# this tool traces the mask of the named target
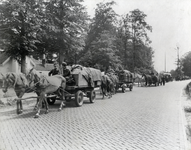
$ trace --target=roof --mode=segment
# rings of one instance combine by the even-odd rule
[[[46,63],[45,68],[44,65],[43,66],[42,61],[35,59],[32,57],[30,57],[33,63],[37,65],[34,67],[34,68],[39,71],[49,71],[53,69],[54,68],[53,65],[54,64]],[[0,54],[0,65],[4,65],[2,64],[5,63],[6,60],[10,58],[11,57],[7,55],[7,54],[3,52],[1,53]]]
[[[0,64],[2,65],[10,56],[9,57],[6,53],[2,52],[4,53],[0,53]]]

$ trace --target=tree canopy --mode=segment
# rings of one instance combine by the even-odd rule
[[[25,57],[31,55],[41,58],[44,53],[47,59],[52,59],[52,55],[56,54],[58,63],[64,61],[74,63],[78,63],[82,65],[94,67],[104,70],[109,66],[111,66],[115,69],[122,67],[131,71],[139,71],[144,68],[149,69],[153,69],[153,62],[152,60],[154,52],[150,46],[151,41],[147,35],[147,31],[152,31],[152,27],[144,20],[148,16],[138,9],[131,11],[125,15],[119,16],[112,7],[116,4],[113,1],[104,3],[103,2],[98,4],[95,10],[95,17],[91,19],[88,15],[86,9],[81,2],[84,0],[32,0],[9,0],[1,2],[0,6],[0,42],[6,53],[18,60],[22,66],[21,70],[24,74],[26,72],[25,61]]]

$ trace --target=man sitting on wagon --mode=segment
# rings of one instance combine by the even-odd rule
[[[66,78],[66,81],[70,81],[69,80],[71,76],[71,72],[67,67],[66,68],[67,64],[66,62],[62,62],[62,69],[63,67],[62,72],[62,76]]]
[[[53,75],[51,76],[55,75],[60,74],[60,71],[59,71],[57,63],[54,63],[54,69],[51,70],[48,74],[49,76]]]

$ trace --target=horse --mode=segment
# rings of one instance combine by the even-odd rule
[[[23,111],[23,107],[21,99],[25,93],[28,93],[34,91],[32,88],[30,88],[27,80],[24,74],[22,73],[9,72],[4,75],[2,73],[3,81],[2,90],[5,94],[7,92],[9,87],[13,87],[16,94],[18,98],[17,101],[17,114],[21,114]]]
[[[46,94],[55,93],[61,99],[61,103],[59,109],[58,108],[59,112],[65,104],[64,103],[65,99],[64,94],[64,90],[66,87],[66,79],[61,75],[48,76],[42,75],[33,68],[32,68],[26,76],[27,79],[29,83],[29,86],[32,82],[35,85],[36,91],[40,93],[39,96],[39,105],[37,107],[37,112],[34,117],[35,118],[39,118],[40,114],[40,110],[43,101],[45,102],[47,106],[46,109],[46,113],[48,113],[48,105],[46,99]]]
[[[151,86],[153,83],[155,86],[159,85],[159,80],[157,76],[156,75],[152,75],[144,74],[141,76],[144,77],[145,81],[145,86],[148,86],[146,85]]]
[[[149,85],[147,86],[150,86],[152,83],[152,79],[151,75],[145,74],[143,72],[142,77],[144,77],[145,81],[145,86]]]
[[[145,80],[140,74],[136,73],[134,75],[134,80],[133,78],[134,82],[134,83],[138,83],[138,88],[140,84],[141,88],[145,82]]]
[[[118,76],[113,73],[107,73],[106,75],[109,77],[113,84],[113,86],[112,90],[111,90],[113,94],[115,94],[118,88],[118,85],[119,81]]]
[[[101,83],[101,87],[102,95],[103,95],[102,99],[104,99],[104,96],[108,96],[110,99],[112,97],[112,93],[114,88],[114,84],[113,83],[110,79],[109,76],[106,75],[102,75]]]
[[[159,85],[163,85],[164,87],[165,83],[165,77],[163,73],[159,73],[158,78],[159,76]]]

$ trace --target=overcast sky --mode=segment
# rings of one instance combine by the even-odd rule
[[[152,42],[151,46],[155,52],[154,57],[154,64],[156,71],[160,71],[164,70],[169,71],[176,68],[175,60],[177,60],[177,56],[178,52],[175,48],[179,47],[179,53],[180,57],[186,53],[186,52],[191,51],[191,0],[113,0],[117,3],[113,8],[117,14],[122,15],[128,13],[134,9],[138,9],[144,12],[147,16],[146,21],[153,29],[152,33],[148,34]],[[88,13],[93,17],[96,6],[97,3],[110,1],[112,0],[84,0],[84,4],[87,8]],[[166,53],[166,59],[165,58]]]

